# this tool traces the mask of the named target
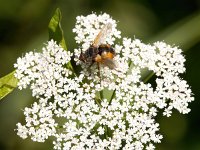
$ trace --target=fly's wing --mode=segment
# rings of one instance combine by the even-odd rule
[[[108,59],[103,59],[103,65],[107,66],[108,67],[110,68],[108,69],[114,69],[116,66],[113,60],[114,59],[110,59],[106,58]]]
[[[97,47],[101,44],[102,44],[105,39],[106,39],[107,35],[109,35],[112,30],[112,24],[110,23],[106,23],[108,24],[105,24],[94,40],[93,45],[93,46]]]

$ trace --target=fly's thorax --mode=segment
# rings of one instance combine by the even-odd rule
[[[94,56],[95,58],[98,53],[99,52],[97,47],[91,45],[85,52],[85,56],[88,57],[92,57],[93,58]]]
[[[82,62],[91,64],[91,63],[95,62],[95,59],[99,52],[97,47],[96,47],[92,45],[84,52],[81,52],[80,57],[79,55],[79,60],[83,61]]]
[[[112,53],[113,57],[115,54],[115,50],[108,44],[102,44],[98,47],[99,53],[97,54],[101,55],[106,52],[107,53]]]

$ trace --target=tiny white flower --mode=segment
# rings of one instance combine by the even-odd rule
[[[103,135],[105,131],[103,130],[105,129],[100,126],[97,131],[98,131],[99,136],[100,135]]]

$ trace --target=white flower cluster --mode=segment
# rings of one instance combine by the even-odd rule
[[[72,54],[64,50],[53,41],[49,41],[43,49],[42,53],[30,52],[23,57],[18,59],[15,65],[16,71],[15,75],[19,80],[18,84],[20,89],[25,88],[29,85],[38,101],[33,104],[31,108],[25,108],[24,111],[26,124],[17,123],[17,127],[18,135],[23,138],[31,137],[33,141],[43,142],[50,136],[55,138],[54,143],[54,149],[75,150],[85,149],[90,150],[97,150],[108,149],[113,150],[121,149],[128,150],[133,149],[140,150],[144,149],[151,150],[155,149],[154,143],[159,143],[162,137],[159,133],[159,125],[155,119],[159,110],[164,110],[163,115],[170,116],[173,108],[182,113],[189,113],[188,103],[194,100],[189,86],[186,81],[180,78],[179,74],[185,72],[184,63],[185,59],[177,47],[172,47],[162,42],[157,42],[152,45],[147,45],[136,39],[132,40],[127,38],[122,39],[122,44],[114,44],[115,39],[120,37],[120,32],[116,28],[116,21],[112,20],[108,14],[97,15],[92,14],[85,17],[81,16],[77,17],[77,23],[73,30],[76,34],[76,42],[80,44],[80,48],[75,50],[75,54],[77,58],[80,54],[80,50],[85,51],[91,44],[95,37],[103,26],[108,22],[112,24],[112,30],[104,41],[110,45],[116,50],[116,55],[114,59],[116,66],[113,70],[100,64],[100,77],[97,68],[94,64],[90,69],[76,58],[77,64],[81,64],[83,70],[76,74],[66,67],[70,61]],[[142,72],[146,69],[153,72],[157,76],[156,83],[156,87],[144,82]]]
[[[68,78],[72,73],[70,70],[65,68],[64,65],[65,65],[71,60],[71,56],[70,52],[68,52],[64,51],[62,47],[58,46],[53,40],[49,41],[47,45],[43,48],[43,52],[42,53],[30,52],[26,54],[23,58],[17,58],[17,63],[13,66],[18,69],[16,70],[15,77],[19,79],[19,83],[18,84],[19,89],[25,88],[28,86],[27,85],[31,84],[31,89],[33,93],[33,96],[40,97],[38,96],[43,96],[46,98],[52,98],[50,97],[55,96],[59,93],[63,91],[59,91],[63,89],[64,82],[67,82],[62,80],[62,76],[64,76],[67,78],[64,80],[68,80],[67,76]]]
[[[116,21],[111,18],[108,14],[104,13],[104,14],[98,16],[95,14],[91,14],[85,17],[86,16],[79,16],[75,19],[77,19],[75,27],[72,31],[76,33],[76,35],[75,39],[78,44],[82,44],[82,48],[87,49],[91,44],[99,32],[105,24],[110,23],[112,24],[112,31],[107,37],[105,40],[108,44],[114,44],[115,39],[120,37],[121,32],[116,29],[117,23],[116,25]]]

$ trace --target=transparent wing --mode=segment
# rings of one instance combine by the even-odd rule
[[[105,24],[94,40],[93,45],[94,46],[96,47],[103,43],[104,43],[105,38],[106,40],[107,35],[109,35],[112,30],[112,24],[110,23],[106,23],[108,24]]]

